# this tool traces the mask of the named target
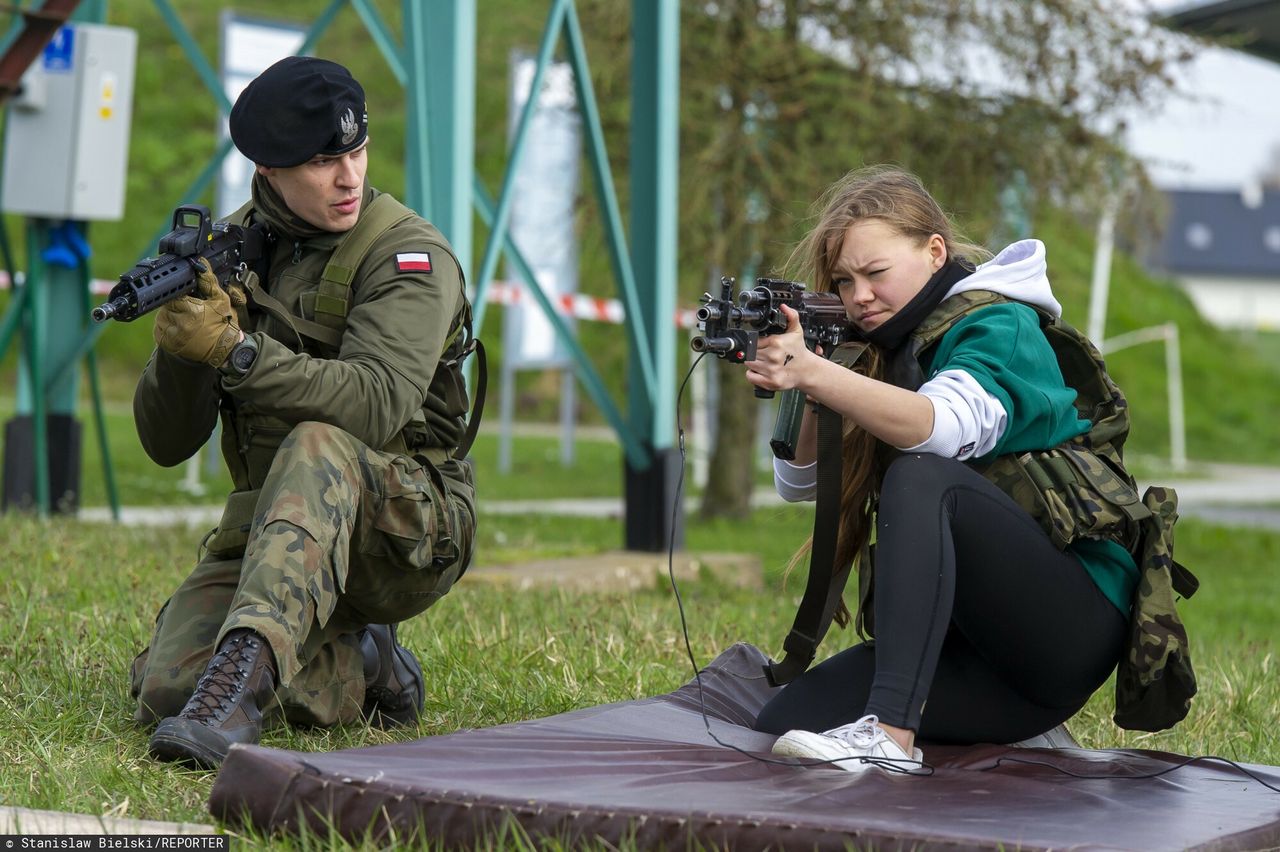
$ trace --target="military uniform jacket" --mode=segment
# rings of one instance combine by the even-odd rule
[[[259,344],[259,355],[246,376],[235,376],[155,350],[135,391],[134,410],[139,438],[148,455],[160,465],[173,466],[192,456],[208,438],[220,413],[223,422],[222,449],[237,492],[260,489],[278,445],[296,423],[315,420],[337,426],[371,447],[421,455],[437,463],[447,458],[463,434],[466,397],[460,387],[447,394],[440,392],[442,381],[457,384],[457,367],[445,367],[444,350],[468,310],[460,268],[446,240],[435,227],[416,215],[383,232],[372,246],[352,280],[338,348],[298,333],[285,321],[252,305],[240,315],[242,330]],[[286,208],[273,216],[269,199],[262,200],[255,186],[255,200],[228,219],[247,223],[250,216],[264,218],[275,233],[265,289],[294,316],[315,320],[319,276],[345,233],[311,233],[296,238],[280,219],[290,215]],[[429,272],[397,258],[408,253],[429,255]],[[361,216],[379,193],[366,185]]]

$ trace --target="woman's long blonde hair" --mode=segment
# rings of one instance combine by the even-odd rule
[[[901,234],[915,239],[922,245],[935,233],[943,238],[949,259],[963,259],[975,264],[992,256],[985,248],[962,239],[946,213],[914,174],[890,165],[875,165],[852,171],[828,188],[814,205],[816,223],[794,249],[787,267],[796,280],[812,281],[815,292],[834,292],[832,271],[850,226],[861,221],[877,218]],[[844,476],[842,484],[840,524],[836,550],[836,567],[853,564],[870,538],[882,475],[893,457],[893,449],[861,428],[845,420],[842,447]],[[871,344],[854,369],[874,379],[884,378],[884,356],[879,347]],[[787,567],[788,575],[812,548],[811,536],[791,559]],[[843,627],[850,622],[850,612],[842,600],[835,619]]]

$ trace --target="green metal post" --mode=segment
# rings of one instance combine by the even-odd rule
[[[470,271],[473,247],[472,189],[473,185],[475,140],[476,34],[476,0],[428,0],[422,3],[406,0],[405,25],[406,56],[425,56],[425,65],[414,68],[410,86],[425,93],[425,109],[430,118],[428,136],[412,141],[407,150],[430,151],[418,166],[427,176],[423,211],[449,240],[466,276]],[[425,46],[428,35],[432,36],[429,49]]]
[[[115,481],[96,356],[96,351],[90,348],[85,355],[86,369],[95,421],[95,425],[107,496],[113,519],[118,523],[121,519],[120,501]],[[82,264],[79,269],[81,284],[79,288],[82,296],[80,313],[82,317],[89,316],[92,305],[92,295],[90,291],[90,273],[87,264]]]
[[[29,218],[26,223],[28,270],[20,302],[20,311],[11,327],[6,317],[5,338],[13,330],[20,329],[23,340],[16,409],[21,423],[30,417],[31,484],[37,513],[43,518],[54,508],[51,491],[50,453],[56,456],[67,481],[58,483],[68,491],[78,491],[80,449],[79,425],[76,416],[79,376],[77,365],[82,340],[86,337],[85,312],[79,308],[87,302],[88,271],[86,258],[76,257],[72,266],[46,261],[45,252],[55,246],[57,226],[70,231],[67,248],[87,237],[88,224],[75,221],[57,222],[42,218]],[[106,18],[106,0],[84,0],[72,16],[72,22],[100,23]],[[18,487],[6,498],[28,493],[22,475],[14,480]],[[18,458],[6,448],[5,464],[16,463]],[[58,430],[50,437],[50,420]],[[20,435],[25,426],[16,426],[14,435]],[[94,399],[100,415],[100,400]]]
[[[67,310],[45,313],[44,324],[29,330],[40,342],[41,386],[48,412],[54,414],[75,415],[79,377],[76,363],[70,356],[79,349],[79,340],[84,331],[84,318]],[[28,224],[29,280],[33,287],[29,306],[32,311],[49,311],[51,305],[79,304],[82,264],[72,268],[44,263],[40,255],[50,244],[51,221],[44,219],[31,219]],[[28,413],[21,407],[21,401],[30,389],[24,389],[20,381],[19,396],[21,413]],[[57,370],[68,360],[71,368]],[[33,317],[31,325],[36,325]]]
[[[427,35],[429,24],[423,3],[412,0],[403,0],[403,27],[405,32],[404,61],[408,83],[405,88],[406,106],[406,171],[405,204],[430,220],[435,214],[431,182],[432,177],[430,139],[430,106],[427,86],[415,82],[425,80],[429,66]]]
[[[87,286],[87,270],[83,263],[71,268],[47,264],[42,254],[51,244],[51,222],[46,219],[27,219],[28,270],[23,289],[24,312],[19,321],[24,340],[16,409],[18,417],[31,417],[32,440],[37,508],[42,516],[49,510],[50,482],[48,466],[49,438],[48,428],[50,415],[75,423],[79,377],[77,357],[84,332],[84,312],[73,310],[53,310],[53,306],[79,305],[84,299]],[[67,425],[73,431],[64,449],[73,459],[79,457],[79,442],[74,425]]]
[[[89,22],[102,23],[106,21],[108,9],[107,0],[81,0],[72,19]]]
[[[29,289],[22,361],[23,365],[19,372],[17,411],[18,415],[30,415],[32,422],[32,460],[34,472],[35,505],[38,516],[47,517],[50,506],[50,491],[48,458],[47,399],[44,377],[44,356],[48,330],[46,324],[48,313],[48,283],[45,278],[47,268],[43,264],[42,251],[48,244],[48,220],[28,218],[28,271],[24,287]]]
[[[643,324],[649,344],[648,352],[637,347],[633,337],[629,404],[633,431],[645,437],[653,451],[652,462],[643,469],[626,465],[626,547],[633,550],[664,551],[673,541],[678,548],[684,544],[681,512],[673,511],[680,459],[673,445],[675,413],[675,328],[679,91],[679,0],[632,0],[633,30],[631,141],[631,246],[644,248],[631,254],[640,315],[629,314],[630,322]],[[647,395],[636,373],[647,357],[655,384]]]

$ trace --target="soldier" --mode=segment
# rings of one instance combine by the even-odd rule
[[[1064,323],[1046,274],[1045,247],[1038,239],[1017,241],[994,256],[957,238],[947,216],[916,177],[884,166],[853,172],[827,192],[817,225],[799,248],[817,288],[838,293],[862,341],[827,360],[807,349],[795,311],[786,333],[762,339],[746,379],[766,390],[799,389],[834,417],[833,448],[845,456],[835,564],[846,567],[858,559],[860,626],[876,640],[846,649],[795,679],[762,709],[756,727],[779,735],[774,753],[825,760],[854,773],[878,764],[909,771],[923,760],[915,736],[952,743],[1012,743],[1048,732],[1078,711],[1127,654],[1146,685],[1159,680],[1158,662],[1130,628],[1151,626],[1149,603],[1166,606],[1151,596],[1152,583],[1170,584],[1167,496],[1154,488],[1140,501],[1120,455],[1129,427],[1126,403],[1090,342]],[[818,419],[806,410],[794,463],[775,461],[777,489],[790,500],[815,498]],[[1138,696],[1121,691],[1117,722],[1168,725],[1185,715],[1184,696],[1171,689],[1131,713]],[[1191,671],[1172,656],[1164,673]],[[875,524],[874,562],[867,544]],[[1153,621],[1170,625],[1168,610]]]
[[[210,768],[218,766],[233,743],[256,743],[266,716],[279,709],[290,722],[325,726],[365,718],[376,724],[413,723],[423,707],[424,680],[418,660],[397,642],[395,624],[422,612],[448,591],[469,564],[475,526],[474,488],[465,425],[467,402],[459,364],[474,344],[460,265],[439,230],[366,182],[368,122],[363,89],[343,66],[317,58],[291,57],[272,65],[242,91],[230,115],[230,132],[236,147],[255,164],[251,201],[228,219],[266,232],[265,262],[224,290],[206,268],[195,295],[173,301],[156,312],[155,349],[134,393],[138,437],[149,456],[163,466],[177,465],[194,454],[222,419],[221,448],[235,486],[218,527],[203,539],[200,562],[159,612],[150,646],[134,662],[131,681],[138,722],[159,723],[149,741],[152,756]]]

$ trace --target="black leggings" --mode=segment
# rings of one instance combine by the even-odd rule
[[[954,743],[1010,743],[1045,732],[1074,715],[1107,678],[1117,662],[1126,636],[1128,621],[1100,591],[1075,556],[1057,550],[1039,525],[1001,490],[961,462],[925,454],[907,454],[894,461],[883,480],[878,520],[874,602],[875,641],[851,647],[804,673],[774,697],[759,713],[756,729],[779,734],[791,729],[823,731],[874,713],[887,724],[917,731],[924,740]]]

